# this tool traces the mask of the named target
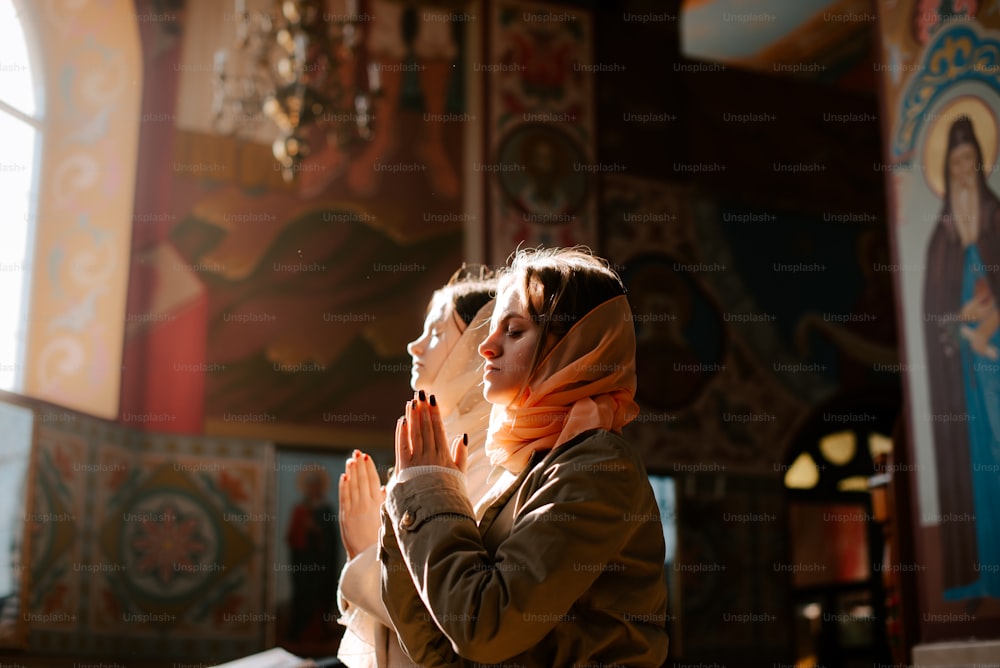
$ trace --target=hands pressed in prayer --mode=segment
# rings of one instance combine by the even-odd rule
[[[421,390],[406,406],[404,415],[397,422],[395,445],[396,463],[396,471],[418,466],[438,466],[455,469],[464,472],[467,460],[467,435],[456,437],[449,447],[444,430],[439,408],[433,395],[428,398]]]
[[[339,521],[342,540],[349,559],[376,543],[381,522],[380,517],[380,507],[385,498],[385,489],[380,484],[379,476],[374,463],[370,456],[355,450],[351,458],[346,464],[345,473],[341,475],[339,483]]]
[[[448,446],[439,409],[432,395],[429,399],[421,392],[406,404],[405,413],[397,423],[395,442],[396,472],[418,466],[441,466],[465,472],[467,457],[467,435],[456,437]],[[370,456],[355,450],[339,480],[339,515],[341,535],[349,560],[377,542],[380,525],[380,507],[385,498],[385,488],[381,486],[377,470]]]

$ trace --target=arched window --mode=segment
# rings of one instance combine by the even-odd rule
[[[125,310],[134,210],[135,179],[143,81],[142,54],[134,0],[103,0],[99,2],[52,3],[29,0],[0,0],[0,289],[0,388],[105,418],[118,415]]]
[[[24,376],[24,354],[31,269],[29,261],[37,197],[37,158],[42,124],[35,93],[35,73],[29,54],[24,27],[13,0],[0,0],[0,138],[0,200],[4,209],[0,226],[0,311],[3,315],[0,319],[0,389],[17,392],[22,390]]]

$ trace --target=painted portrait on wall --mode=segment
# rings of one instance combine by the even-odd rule
[[[341,569],[346,560],[339,529],[336,480],[344,470],[345,455],[315,451],[287,449],[278,449],[275,467],[276,498],[275,513],[271,527],[274,549],[273,572],[276,625],[276,642],[297,653],[312,655],[334,654],[342,631],[338,622],[336,592]]]
[[[1000,35],[986,17],[977,15],[975,3],[965,3],[962,11],[906,3],[881,9],[889,62],[883,81],[890,116],[886,127],[887,180],[897,293],[901,306],[907,403],[915,476],[916,562],[906,565],[917,574],[921,609],[921,634],[925,641],[996,636],[1000,614],[1000,509],[995,501],[1000,482],[1000,339],[998,335],[1000,286],[1000,174],[997,169],[1000,51]],[[918,19],[928,28],[915,37],[910,29]]]
[[[929,127],[924,146],[926,183],[942,203],[928,243],[924,293],[924,322],[935,467],[937,472],[942,551],[944,599],[1000,598],[1000,516],[996,511],[995,490],[1000,478],[1000,342],[997,300],[1000,295],[1000,200],[986,179],[995,162],[997,147],[997,123],[993,111],[979,97],[960,97],[946,107],[939,120]]]
[[[586,174],[573,166],[584,162],[583,152],[569,134],[552,125],[538,124],[524,124],[508,135],[500,146],[499,157],[502,164],[521,166],[524,170],[500,172],[500,182],[504,195],[516,206],[526,221],[544,224],[564,223],[572,219],[585,200],[587,187]]]
[[[509,253],[520,243],[552,246],[597,245],[595,177],[610,166],[595,164],[595,119],[593,78],[593,15],[589,10],[553,3],[504,0],[490,4],[487,61],[481,68],[487,80],[488,143],[485,150],[490,162],[484,166],[489,212],[485,234],[487,261],[503,265]]]

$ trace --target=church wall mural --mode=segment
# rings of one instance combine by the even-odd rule
[[[27,413],[33,425],[29,474],[11,483],[30,492],[8,537],[24,568],[22,606],[13,610],[25,624],[26,646],[31,652],[69,657],[153,657],[212,662],[252,653],[273,645],[278,622],[272,595],[277,578],[293,570],[291,558],[274,553],[276,450],[270,442],[230,438],[152,434],[34,400],[4,394],[1,405],[6,415],[13,408]]]
[[[1000,623],[1000,508],[995,495],[1000,483],[1000,339],[997,331],[1000,284],[1000,176],[997,172],[998,116],[1000,105],[1000,21],[995,4],[980,2],[882,2],[878,3],[882,48],[884,164],[891,215],[894,272],[902,316],[904,373],[915,488],[916,562],[908,565],[917,575],[920,589],[921,635],[924,641],[997,636]]]
[[[407,398],[410,361],[404,345],[418,334],[428,298],[459,266],[463,257],[463,228],[478,221],[478,174],[472,170],[477,110],[468,70],[475,58],[477,21],[453,18],[473,16],[474,4],[463,4],[455,14],[430,4],[376,1],[360,16],[358,48],[344,66],[356,73],[377,72],[378,92],[372,98],[372,138],[337,146],[320,129],[309,133],[310,152],[287,183],[262,136],[274,132],[260,116],[213,120],[212,97],[216,50],[233,46],[235,18],[221,3],[186,3],[173,31],[151,28],[144,39],[147,75],[160,82],[143,109],[151,118],[164,119],[145,141],[149,189],[138,194],[136,208],[143,221],[135,235],[129,310],[148,316],[127,331],[122,421],[162,431],[258,436],[293,443],[389,448],[398,406],[389,397]],[[371,77],[351,74],[352,87],[371,86]],[[249,13],[265,11],[270,4],[249,2]],[[249,132],[232,133],[233,124],[250,126]]]
[[[481,76],[488,77],[488,161],[478,166],[488,182],[489,214],[486,242],[488,260],[501,266],[518,244],[556,246],[584,244],[596,249],[599,227],[596,220],[598,175],[625,166],[597,164],[595,154],[595,124],[594,73],[602,71],[593,58],[593,18],[591,12],[561,5],[506,0],[490,4],[489,60],[482,65]]]

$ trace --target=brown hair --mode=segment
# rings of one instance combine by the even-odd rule
[[[494,272],[484,265],[468,265],[464,263],[442,288],[438,289],[435,293],[447,295],[453,312],[461,324],[460,329],[462,331],[471,324],[475,316],[495,295],[497,280]]]
[[[531,361],[532,374],[547,351],[550,334],[554,339],[553,344],[562,338],[576,322],[602,303],[626,293],[622,280],[604,259],[595,256],[588,247],[578,246],[571,248],[530,248],[517,250],[509,261],[508,267],[499,278],[497,290],[518,284],[527,300],[526,306],[531,318],[540,326],[540,334]]]

